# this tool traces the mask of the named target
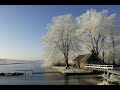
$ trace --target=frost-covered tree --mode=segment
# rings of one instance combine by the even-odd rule
[[[78,28],[77,32],[78,31],[79,34],[84,33],[83,37],[81,38],[83,38],[83,42],[89,49],[94,50],[97,55],[99,54],[103,46],[103,42],[107,36],[109,34],[107,34],[108,32],[113,30],[115,18],[115,14],[109,15],[107,10],[99,11],[101,12],[92,9],[90,10],[86,10],[88,11],[76,18]]]
[[[53,17],[52,21],[48,26],[48,31],[47,33],[43,38],[44,41],[46,46],[45,45],[46,53],[47,61],[48,59],[51,63],[50,59],[51,60],[54,62],[59,59],[59,60],[62,59],[60,60],[64,59],[65,60],[66,68],[66,70],[69,66],[68,62],[70,53],[71,55],[78,51],[79,49],[80,51],[80,44],[79,39],[76,34],[76,24],[71,14],[66,14],[68,15],[65,15]]]
[[[71,14],[64,15],[60,16],[53,17],[52,21],[49,25],[48,23],[48,30],[47,34],[43,37],[45,48],[45,54],[46,58],[44,59],[48,60],[47,64],[54,64],[60,61],[65,61],[66,67],[67,69],[69,66],[68,62],[70,59],[74,59],[80,52],[82,49],[82,54],[91,50],[95,50],[93,51],[98,55],[102,56],[111,61],[115,61],[119,55],[120,50],[119,48],[120,40],[119,42],[120,37],[119,28],[120,25],[117,18],[116,19],[116,14],[110,14],[109,15],[108,10],[98,11],[91,9],[92,10],[88,10],[83,14],[77,17],[75,21]]]
[[[120,41],[119,42],[120,38],[120,24],[118,19],[117,18],[116,14],[112,14],[112,16],[111,14],[108,18],[110,28],[109,26],[108,29],[105,34],[106,38],[105,39],[105,47],[104,47],[107,53],[111,54],[108,56],[109,58],[112,62],[116,62],[116,59],[117,61],[119,54],[118,56]]]
[[[112,62],[116,62],[116,61],[119,57],[119,53],[118,52],[120,51],[119,47],[120,49],[119,44],[120,46],[120,32],[118,26],[114,27],[116,28],[112,28],[114,29],[112,30],[107,33],[108,35],[106,39],[106,48],[105,46],[107,53],[111,54],[109,55],[108,56]]]

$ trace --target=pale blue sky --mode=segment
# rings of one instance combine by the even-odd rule
[[[47,31],[46,27],[49,22],[51,22],[52,17],[55,16],[71,13],[74,17],[78,16],[83,13],[86,12],[87,9],[91,9],[92,8],[97,10],[100,11],[104,9],[108,9],[109,13],[116,13],[118,16],[119,18],[120,10],[120,6],[114,5],[115,6],[109,5],[105,6],[101,5],[12,5],[1,5],[0,8],[0,58],[20,59],[28,59],[26,60],[33,59],[42,59],[41,57],[43,50],[43,45],[41,39],[41,37],[44,33],[45,35]]]

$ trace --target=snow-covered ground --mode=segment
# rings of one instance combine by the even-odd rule
[[[105,74],[106,73],[102,74],[103,79],[104,80],[96,85],[120,85],[120,80],[117,78],[119,77],[113,74],[109,75],[109,73]]]
[[[91,73],[93,71],[90,70],[86,70],[77,68],[69,67],[71,68],[66,70],[66,67],[64,66],[54,66],[50,68],[53,68],[51,69],[58,71],[58,72],[67,73]]]

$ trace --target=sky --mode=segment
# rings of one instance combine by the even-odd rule
[[[98,11],[107,10],[108,10],[110,14],[115,13],[116,13],[119,18],[120,14],[120,5],[0,5],[0,58],[15,59],[34,60],[42,60],[44,50],[43,47],[44,46],[42,41],[41,38],[41,37],[47,33],[47,24],[51,22],[52,18],[55,16],[67,14],[71,14],[75,17],[76,17],[86,12],[87,9],[94,9]]]

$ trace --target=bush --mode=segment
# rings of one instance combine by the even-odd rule
[[[58,62],[53,65],[55,66],[65,66],[65,63],[63,62]]]

